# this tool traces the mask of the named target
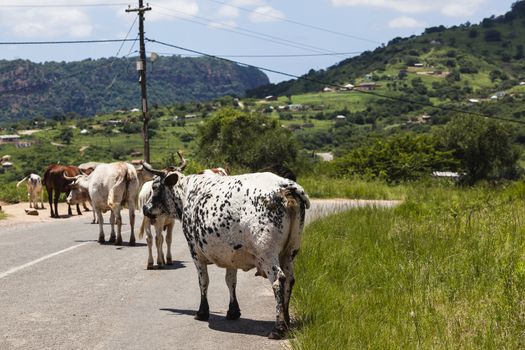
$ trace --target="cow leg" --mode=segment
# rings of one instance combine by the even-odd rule
[[[134,201],[128,201],[129,218],[130,230],[131,230],[129,244],[131,246],[135,246],[136,242],[135,235],[134,235],[135,215],[135,205]]]
[[[89,212],[90,210],[87,206],[85,200],[83,203],[82,201],[83,208],[85,212]]]
[[[202,262],[195,258],[194,260],[198,273],[199,283],[201,295],[201,299],[199,309],[195,317],[196,320],[207,321],[209,318],[209,307],[207,299],[207,291],[209,283],[209,278],[206,264]]]
[[[56,189],[54,192],[54,194],[53,203],[55,212],[54,213],[56,218],[59,218],[58,209],[58,203],[60,195],[60,191],[59,193]],[[70,209],[69,210],[70,212]]]
[[[77,213],[78,215],[82,215],[82,212],[81,212],[79,204],[77,202],[76,207]]]
[[[116,241],[115,228],[114,229],[115,221],[115,216],[113,210],[111,210],[110,215],[110,221],[111,229],[110,238],[108,242],[110,243],[114,243]]]
[[[40,197],[41,209],[46,209],[44,208],[43,199],[43,191],[40,191],[39,196]]]
[[[225,278],[230,294],[229,308],[226,315],[226,320],[235,320],[240,318],[241,314],[240,310],[236,296],[237,270],[238,269],[227,269],[226,272]]]
[[[155,225],[156,236],[155,237],[157,253],[157,264],[160,268],[161,267],[166,264],[165,263],[165,259],[164,258],[162,244],[163,246],[163,237],[162,230],[163,232],[163,227],[162,223],[157,222]]]
[[[103,228],[103,215],[101,209],[97,208],[95,209],[99,224],[99,237],[98,242],[102,244],[103,242],[104,244],[105,240]]]
[[[275,264],[270,267],[265,269],[269,280],[270,280],[276,301],[276,323],[272,332],[267,336],[271,339],[281,339],[283,338],[287,328],[286,325],[284,313],[284,287],[286,283],[286,277],[284,273],[278,264]]]
[[[153,237],[151,231],[151,227],[149,219],[145,216],[143,220],[146,220],[145,227],[146,234],[146,238],[148,249],[148,258],[147,269],[152,269],[154,264],[154,262],[152,254],[152,249]]]
[[[284,285],[283,298],[284,296],[284,305],[283,303],[285,321],[287,326],[291,325],[290,324],[289,304],[293,287],[295,282],[293,260],[293,256],[288,256],[283,258],[281,265],[286,278]]]
[[[167,225],[166,236],[167,251],[166,258],[166,263],[167,265],[171,265],[173,264],[171,251],[172,235],[174,226],[174,222],[172,221],[171,223]]]
[[[116,206],[115,207],[115,221],[117,225],[117,235],[115,243],[115,245],[122,245],[122,238],[121,234],[122,228],[122,220],[120,206],[118,205]]]
[[[53,211],[53,188],[47,188],[48,195],[48,199],[50,210],[50,214],[52,218],[56,217]]]

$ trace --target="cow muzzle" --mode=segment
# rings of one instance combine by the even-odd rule
[[[155,220],[157,216],[152,212],[152,206],[151,204],[147,204],[143,206],[142,210],[144,215],[153,221]]]

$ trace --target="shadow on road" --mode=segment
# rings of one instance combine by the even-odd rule
[[[256,335],[264,337],[267,337],[273,328],[275,323],[271,321],[254,320],[250,319],[242,318],[238,320],[226,320],[225,315],[221,315],[213,313],[210,313],[210,317],[208,323],[210,329],[222,332],[243,334],[250,335]],[[196,310],[175,309],[169,308],[162,308],[161,311],[166,311],[180,315],[187,315],[192,317],[196,314]],[[200,321],[194,320],[195,323]]]
[[[174,270],[187,267],[186,266],[185,263],[188,263],[185,261],[172,261],[174,262],[170,265],[165,265],[159,268],[158,265],[154,265],[154,267],[149,269],[150,270],[161,270],[159,271],[166,270]]]
[[[122,249],[123,247],[127,247],[131,248],[136,247],[143,247],[148,245],[145,243],[135,243],[135,245],[133,246],[129,245],[129,242],[122,242],[124,243],[120,246],[118,246],[111,242],[106,241],[106,242],[98,245],[107,246],[113,246],[118,248],[116,249]],[[94,242],[94,243],[98,242],[98,241],[94,239],[92,240],[75,240],[74,242],[82,243],[85,242]]]

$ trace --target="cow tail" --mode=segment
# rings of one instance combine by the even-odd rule
[[[287,240],[284,251],[294,255],[299,248],[302,233],[304,226],[306,209],[310,208],[310,202],[308,197],[304,191],[300,186],[295,187],[289,187],[284,190],[284,196],[286,200],[286,207],[290,221],[290,225]]]
[[[24,177],[21,181],[19,181],[16,186],[18,188],[22,183],[28,179],[28,176]]]
[[[139,230],[139,234],[138,236],[139,240],[143,238],[146,224],[146,217],[143,217],[142,220],[141,225]]]
[[[116,203],[120,203],[122,201],[119,199],[114,197],[116,196],[115,191],[117,189],[121,186],[122,182],[126,181],[126,176],[124,175],[125,176],[121,176],[115,184],[110,190],[108,196],[108,205],[111,209],[112,208],[114,207]]]

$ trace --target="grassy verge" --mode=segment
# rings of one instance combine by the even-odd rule
[[[335,179],[322,177],[308,177],[300,178],[298,181],[305,189],[311,198],[341,198],[364,199],[404,199],[407,190],[406,186],[401,185],[397,186],[392,186],[380,181],[367,181],[356,179]]]
[[[425,189],[416,187],[408,192],[404,204],[394,209],[358,209],[316,222],[305,230],[302,248],[296,264],[297,282],[292,303],[299,321],[292,347],[299,349],[348,349],[375,348],[379,349],[446,348],[523,348],[525,344],[525,229],[525,185],[517,184],[508,188],[495,190],[484,188],[461,190],[446,188]]]

